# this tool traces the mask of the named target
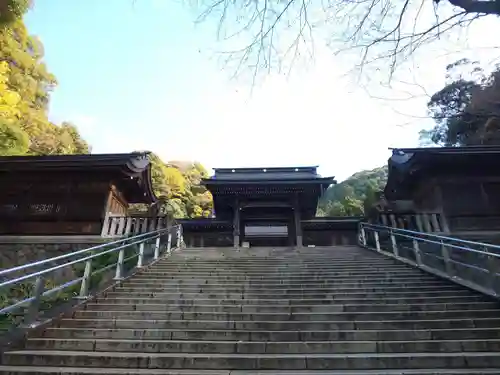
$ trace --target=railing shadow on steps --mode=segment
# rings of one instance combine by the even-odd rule
[[[433,234],[413,231],[366,223],[360,223],[359,232],[359,242],[361,246],[378,252],[438,276],[496,298],[500,298],[500,282],[499,278],[500,264],[500,246],[496,245],[465,240]]]
[[[125,237],[114,241],[55,257],[7,269],[0,270],[0,349],[6,345],[22,336],[27,329],[44,325],[56,317],[71,311],[74,307],[87,301],[133,274],[138,270],[152,263],[164,255],[169,255],[174,251],[184,246],[182,228],[179,224],[171,227],[133,236]],[[66,268],[71,268],[73,277],[69,280],[51,280],[51,276]]]

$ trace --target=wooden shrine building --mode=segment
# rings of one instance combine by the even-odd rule
[[[379,209],[378,221],[382,224],[428,232],[443,232],[454,236],[482,240],[494,237],[500,237],[500,146],[474,146],[468,147],[419,148],[394,150],[388,162],[388,181],[384,191],[385,209]]]
[[[121,215],[126,216],[129,204],[134,203],[150,204],[156,201],[151,184],[150,162],[147,153],[133,153],[129,154],[110,154],[0,157],[0,235],[101,235],[102,229],[109,215]]]
[[[332,178],[323,178],[318,175],[316,167],[302,167],[298,168],[261,168],[214,169],[215,174],[211,179],[204,179],[203,183],[212,194],[214,199],[214,209],[217,219],[233,222],[233,240],[235,246],[239,246],[246,242],[257,245],[261,242],[285,245],[302,246],[303,242],[300,222],[315,216],[318,200],[327,187],[336,181]]]
[[[294,167],[290,168],[214,168],[214,176],[201,181],[213,195],[215,219],[181,220],[188,246],[294,246],[332,244],[331,231],[336,230],[340,242],[346,243],[355,241],[357,228],[360,218],[315,218],[319,198],[330,185],[336,183],[333,177],[322,177],[317,174],[317,167]],[[345,233],[349,238],[340,236]],[[325,232],[329,235],[322,236]]]
[[[152,190],[151,169],[148,153],[133,153],[129,154],[110,154],[0,157],[0,242],[19,241],[51,241],[55,243],[78,241],[85,243],[146,232],[164,227],[170,224],[165,215],[154,215],[151,210],[142,214],[130,210],[130,204],[143,204],[151,209],[158,201]],[[201,180],[214,197],[214,218],[175,220],[183,226],[185,243],[189,246],[300,246],[348,244],[356,244],[358,224],[362,218],[315,218],[319,198],[328,187],[336,182],[333,177],[322,177],[317,174],[317,167],[294,167],[290,168],[245,168],[231,169],[217,168],[213,177]]]

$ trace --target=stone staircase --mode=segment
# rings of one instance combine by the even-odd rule
[[[328,248],[280,249],[186,249],[158,262],[87,304],[81,309],[38,332],[34,332],[22,345],[3,354],[0,374],[24,375],[43,374],[105,374],[204,375],[325,374],[500,374],[500,310],[498,302],[449,282],[444,281],[368,250],[348,246]]]

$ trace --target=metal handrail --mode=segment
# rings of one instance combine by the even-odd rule
[[[460,242],[466,244],[475,245],[483,247],[487,247],[494,248],[500,250],[500,246],[492,244],[480,243],[480,242],[454,238],[455,237],[450,237],[439,235],[432,233],[414,231],[406,229],[390,227],[376,224],[368,223],[359,223],[365,227],[371,227],[375,229],[379,229],[396,232],[397,233],[406,233],[412,235],[431,237],[436,238],[440,240],[444,240],[456,242]]]
[[[418,232],[410,230],[368,223],[359,223],[359,244],[364,247],[370,249],[399,260],[410,265],[421,269],[496,298],[500,298],[500,283],[498,279],[500,263],[500,254],[494,251],[500,250],[500,246],[434,234]],[[463,254],[467,253],[473,256],[473,260],[480,264],[471,264],[453,258],[457,250]],[[411,240],[410,254],[403,255],[400,250],[406,249],[401,244],[401,239]],[[440,245],[440,250],[439,254],[423,251],[427,245]],[[388,246],[379,240],[382,233],[389,234],[390,242]],[[442,261],[443,269],[438,268],[435,262],[429,263],[427,257]],[[367,236],[373,234],[373,240],[370,245]],[[486,274],[486,280],[476,280],[478,275],[483,278]]]
[[[160,233],[166,229],[161,229],[155,231],[124,238],[91,247],[76,251],[71,253],[49,258],[18,266],[7,269],[0,270],[0,276],[10,273],[23,270],[29,268],[38,267],[47,263],[57,261],[88,252],[98,250],[102,248],[117,244],[134,239],[143,238],[150,235],[154,233]]]
[[[154,249],[152,262],[160,257],[163,248],[169,254],[183,245],[182,229],[180,225],[170,227],[135,236],[129,237],[55,257],[8,269],[2,271],[1,275],[34,267],[39,267],[45,264],[83,254],[91,254],[86,256],[57,265],[4,281],[0,284],[0,288],[12,287],[30,279],[35,279],[33,283],[33,295],[4,307],[0,309],[0,315],[14,312],[23,307],[28,305],[28,310],[24,317],[24,324],[32,324],[39,313],[39,309],[42,298],[53,294],[80,283],[80,290],[78,298],[84,300],[89,298],[90,281],[92,276],[116,267],[114,280],[118,281],[124,279],[124,263],[137,257],[135,268],[145,267],[145,245],[150,243]],[[56,271],[80,263],[85,263],[84,275],[45,291],[45,276]],[[96,270],[92,270],[92,260],[111,253],[118,253],[117,261]],[[125,259],[125,249],[135,245],[139,245],[139,251]],[[174,232],[176,243],[172,243]]]
[[[405,229],[381,226],[380,225],[368,224],[363,223],[365,228],[370,227],[383,231],[394,233],[401,237],[412,239],[418,238],[419,241],[440,245],[445,241],[456,242],[462,243],[468,245],[473,245],[485,248],[491,248],[500,250],[500,246],[492,244],[482,243],[474,241],[460,239],[444,236],[422,232],[417,232]],[[447,242],[446,245],[455,249],[467,251],[493,257],[500,258],[500,254],[475,249],[468,247],[460,246]],[[433,238],[437,240],[428,239],[430,238]],[[408,235],[404,232],[410,233]]]

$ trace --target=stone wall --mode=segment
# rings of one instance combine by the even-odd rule
[[[30,236],[10,237],[0,236],[0,268],[5,269],[59,256],[99,245],[111,241],[97,236]],[[73,298],[79,293],[80,283],[77,283],[42,299],[39,314],[46,318],[55,316],[79,301]],[[4,288],[0,292],[0,308],[11,305],[33,295],[33,289],[36,278],[33,277]],[[65,284],[82,276],[85,268],[85,261],[77,264],[66,266],[44,275],[45,286],[46,290]],[[43,269],[47,269],[89,255],[89,252],[74,257],[48,262],[37,268],[36,266],[0,276],[0,281],[11,280]],[[22,308],[0,319],[0,337],[16,328],[24,319],[24,313]],[[91,292],[99,290],[113,279],[115,269],[112,268],[98,274],[93,275],[90,280]],[[116,261],[117,253],[103,255],[103,256],[93,260],[93,267],[101,269],[106,265]]]
[[[331,231],[321,230],[303,230],[303,246],[327,246],[350,245],[358,245],[358,239],[357,230],[335,230]]]
[[[66,237],[60,236],[41,237],[35,236],[31,237],[27,236],[22,236],[14,237],[0,237],[0,269],[6,269],[21,265],[59,256],[108,242],[109,240],[98,237],[90,236]],[[84,265],[76,265],[63,268],[51,274],[50,279],[59,282],[64,282],[73,279]],[[43,265],[43,268],[52,267],[68,261],[66,258],[62,260],[51,262]],[[27,270],[13,274],[9,274],[8,279],[30,272],[34,272],[36,268],[31,268]]]
[[[0,269],[8,268],[28,263],[62,255],[86,248],[98,245],[94,242],[76,243],[59,242],[51,243],[36,242],[36,240],[31,240],[31,242],[24,240],[22,241],[18,241],[0,242]]]
[[[303,246],[313,246],[357,245],[358,243],[358,234],[357,227],[354,229],[328,230],[303,230]],[[204,232],[188,233],[184,232],[184,241],[188,247],[233,247],[233,239],[232,232]],[[262,244],[256,246],[279,246],[274,244],[279,242],[284,244],[280,246],[289,246],[287,238],[280,238],[278,239],[262,239],[258,242],[255,238],[253,242]],[[252,241],[245,238],[245,241]]]

